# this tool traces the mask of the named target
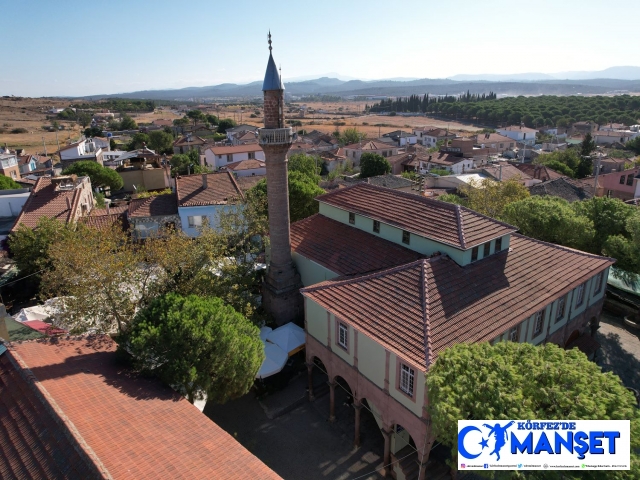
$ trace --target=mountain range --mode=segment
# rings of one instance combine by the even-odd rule
[[[500,96],[529,95],[552,95],[599,94],[629,92],[640,92],[640,67],[620,66],[599,71],[585,72],[562,72],[554,74],[530,73],[507,75],[494,75],[490,74],[472,75],[463,74],[443,79],[414,79],[400,78],[377,80],[342,79],[326,76],[318,78],[284,82],[286,91],[289,95],[300,96],[311,95],[360,96],[402,96],[414,94],[457,95],[468,91],[481,94],[492,91]],[[97,99],[114,97],[159,100],[176,100],[180,101],[212,99],[257,97],[261,95],[262,80],[246,84],[227,83],[213,86],[189,87],[180,89],[150,90],[108,95],[94,95],[83,98]]]

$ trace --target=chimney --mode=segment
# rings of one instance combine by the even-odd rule
[[[5,305],[0,303],[0,338],[6,342],[10,342],[10,338],[6,324],[5,318],[8,316]]]
[[[207,174],[205,173],[203,174],[202,175],[202,183],[203,189],[207,189],[208,185],[208,181]]]
[[[69,197],[70,196],[66,196],[66,199],[67,209],[71,210],[71,201]]]

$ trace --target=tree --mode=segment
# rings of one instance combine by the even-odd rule
[[[637,213],[637,208],[631,205],[626,204],[619,199],[603,197],[595,197],[586,201],[573,203],[572,207],[576,215],[582,216],[586,218],[593,224],[594,234],[592,244],[586,249],[592,253],[601,254],[607,239],[611,236],[621,235],[628,239],[631,234],[627,231],[628,219]]]
[[[175,119],[173,122],[173,125],[179,127],[184,127],[188,125],[189,123],[189,118],[185,117],[179,119]]]
[[[571,178],[575,177],[572,169],[564,163],[562,163],[556,160],[548,160],[544,162],[545,166],[562,174]]]
[[[358,143],[365,139],[367,135],[365,133],[358,131],[356,127],[352,127],[350,128],[346,128],[341,134],[338,130],[338,139],[341,146],[353,144]]]
[[[246,318],[218,298],[205,298],[194,295],[184,297],[173,293],[155,299],[147,308],[138,313],[121,344],[132,354],[135,366],[142,371],[154,373],[166,383],[176,389],[192,403],[206,394],[208,399],[221,403],[242,396],[248,392],[264,359],[264,351],[258,328],[250,323]]]
[[[437,197],[438,200],[443,201],[449,203],[465,206],[467,206],[467,202],[466,199],[458,195],[454,194],[444,194]]]
[[[524,235],[541,240],[587,251],[593,243],[594,230],[593,223],[589,219],[577,214],[568,202],[560,197],[544,196],[532,196],[521,200],[511,203],[504,208],[502,219],[506,222],[518,227],[519,231]]]
[[[91,123],[92,119],[92,115],[86,112],[79,112],[77,115],[77,120],[80,125],[84,128],[88,126]]]
[[[360,178],[364,178],[387,174],[391,172],[391,165],[387,159],[380,155],[375,153],[362,153],[360,160]]]
[[[629,141],[625,144],[625,148],[632,151],[637,154],[640,155],[640,136],[638,136],[633,139]]]
[[[169,154],[173,153],[173,143],[174,139],[172,134],[160,130],[153,131],[148,135],[149,141],[149,147],[157,153],[160,154]]]
[[[593,174],[593,161],[591,156],[582,156],[578,165],[575,171],[575,178],[584,178]]]
[[[195,109],[197,110],[191,110],[186,113],[186,116],[193,121],[194,127],[198,121],[203,122],[206,118],[202,111]]]
[[[227,118],[228,119],[223,119],[219,121],[217,131],[219,133],[226,133],[227,129],[233,128],[233,127],[237,126],[236,122],[234,120]]]
[[[595,142],[592,137],[591,133],[587,133],[584,138],[580,148],[580,156],[585,157],[589,157],[596,148]]]
[[[190,149],[187,154],[176,154],[170,159],[171,171],[173,175],[182,175],[190,173],[197,173],[195,169],[200,166],[200,155],[196,149]]]
[[[305,153],[298,153],[290,156],[288,160],[288,171],[291,172],[297,171],[315,180],[317,184],[320,179],[318,178],[321,168],[321,161],[319,162],[317,157],[304,154]]]
[[[90,137],[102,137],[103,135],[103,131],[101,128],[94,126],[85,129],[84,132],[85,137],[89,138]]]
[[[129,116],[125,114],[126,115],[123,115],[119,124],[119,130],[134,130],[138,128],[136,122]]]
[[[124,184],[122,177],[114,170],[100,165],[99,163],[92,161],[80,161],[74,163],[65,169],[62,173],[65,175],[70,175],[74,174],[80,176],[89,176],[93,187],[99,187],[108,188],[113,192],[120,190]]]
[[[479,213],[495,218],[500,218],[505,207],[509,204],[529,197],[529,192],[527,188],[519,182],[519,178],[513,178],[507,181],[497,182],[490,179],[484,179],[480,184],[472,181],[467,185],[459,187],[459,192],[466,197],[466,203],[469,208]]]
[[[139,132],[133,135],[128,145],[127,150],[134,150],[139,149],[146,145],[147,147],[150,142],[150,138],[148,134]]]
[[[8,177],[4,175],[0,175],[0,190],[20,189],[22,186],[9,177]]]
[[[205,116],[205,120],[208,124],[213,125],[218,125],[219,121],[219,119],[217,116],[210,114],[206,114]]]
[[[625,388],[619,377],[611,373],[603,373],[600,368],[577,349],[565,350],[553,344],[535,346],[528,343],[501,342],[493,346],[487,343],[460,343],[441,352],[429,371],[426,381],[433,432],[437,440],[451,447],[451,466],[455,469],[457,465],[457,420],[472,419],[503,420],[507,419],[582,420],[631,420],[632,471],[589,472],[592,478],[639,478],[638,459],[634,450],[640,446],[640,415],[634,395]],[[579,472],[574,476],[569,471],[545,472],[545,478],[585,478],[586,472]]]

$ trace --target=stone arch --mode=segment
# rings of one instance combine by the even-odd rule
[[[580,337],[580,331],[577,329],[576,329],[572,331],[564,345],[565,348],[571,344],[573,342],[579,337]]]
[[[391,449],[391,453],[398,456],[398,452],[403,451],[409,452],[410,451],[418,451],[414,437],[410,433],[403,425],[397,423],[392,426]]]

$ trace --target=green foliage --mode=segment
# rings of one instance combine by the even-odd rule
[[[147,198],[155,196],[163,195],[172,194],[172,190],[168,187],[167,189],[151,191],[152,192],[146,191],[141,191],[141,189],[136,190],[139,192],[136,197],[137,198]]]
[[[120,122],[119,123],[119,130],[134,130],[138,128],[136,122],[129,116],[125,114],[126,115],[123,115]]]
[[[150,132],[148,135],[149,142],[148,143],[149,148],[153,150],[158,154],[169,154],[173,153],[173,143],[174,139],[172,134],[160,130]]]
[[[4,175],[0,175],[0,190],[22,189],[22,186],[9,177],[8,177]]]
[[[636,274],[640,274],[640,213],[636,212],[628,217],[626,225],[626,233],[612,235],[605,240],[603,247],[603,252],[608,255],[617,259],[616,267]]]
[[[200,156],[197,150],[193,149],[186,154],[175,154],[170,160],[171,171],[173,175],[184,175],[190,173],[197,173],[194,168],[200,166]]]
[[[320,174],[321,166],[321,161],[316,156],[307,155],[303,153],[299,153],[290,156],[288,160],[288,168],[289,172],[299,172],[307,176],[318,183],[319,179],[318,175]]]
[[[552,152],[548,154],[540,155],[537,160],[540,164],[547,165],[552,162],[553,165],[557,165],[557,163],[561,163],[565,165],[573,172],[573,176],[575,177],[577,171],[581,161],[582,160],[575,149],[566,149],[568,150]]]
[[[421,178],[420,177],[417,172],[413,171],[403,171],[401,174],[402,177],[405,178],[409,179],[413,181],[417,181]]]
[[[339,142],[341,146],[353,144],[358,143],[362,141],[367,137],[366,133],[360,132],[355,126],[350,128],[346,128],[342,133],[338,129],[334,134]],[[338,133],[336,136],[336,132]]]
[[[19,134],[28,133],[28,131],[26,128],[18,127],[19,128],[14,128],[9,132],[12,134]]]
[[[360,178],[364,178],[387,174],[391,172],[392,167],[388,160],[379,154],[366,152],[362,154],[360,158]]]
[[[635,155],[634,153],[629,151],[623,150],[613,149],[615,150],[612,150],[607,153],[609,157],[613,158],[630,159],[636,156]]]
[[[123,179],[115,170],[102,166],[98,163],[93,161],[78,161],[80,162],[75,162],[63,171],[63,175],[69,175],[74,174],[80,176],[89,176],[93,187],[98,187],[109,188],[113,192],[120,190],[123,186]]]
[[[237,124],[234,120],[227,118],[225,119],[219,120],[217,131],[219,133],[226,133],[226,130],[233,127],[237,126]]]
[[[629,141],[625,144],[625,148],[632,151],[636,154],[640,155],[640,136],[637,137]]]
[[[464,198],[458,195],[454,194],[445,194],[437,197],[438,200],[443,201],[449,203],[465,206],[467,206],[467,200]]]
[[[86,138],[93,137],[101,137],[103,136],[103,132],[101,128],[97,127],[89,127],[84,130],[84,134]]]
[[[145,309],[138,313],[121,344],[133,355],[135,365],[139,370],[155,374],[193,402],[205,394],[209,400],[221,403],[247,394],[264,359],[263,346],[258,329],[239,313],[218,298],[205,298],[194,295],[184,297],[171,293],[156,299]]]
[[[91,114],[87,112],[78,112],[77,117],[77,121],[83,128],[88,126],[91,122],[92,118]]]
[[[183,127],[189,125],[190,121],[188,117],[185,116],[185,117],[178,119],[173,120],[173,125],[179,127]]]
[[[57,117],[64,120],[72,120],[76,118],[76,112],[70,108],[65,108],[63,111],[58,113]]]
[[[544,165],[555,171],[571,178],[575,177],[572,169],[564,163],[556,160],[545,160]]]
[[[101,208],[101,209],[106,207],[105,202],[105,198],[104,194],[100,193],[94,193],[95,207],[97,208]]]
[[[186,117],[187,117],[192,120],[194,125],[198,122],[204,122],[206,118],[202,111],[195,109],[196,110],[191,110],[186,113]]]
[[[133,135],[128,145],[127,150],[134,150],[142,148],[146,144],[147,148],[150,142],[150,138],[148,134],[139,132]]]
[[[120,112],[153,112],[157,102],[152,100],[134,100],[128,99],[114,98],[112,99],[105,99],[98,102],[75,104],[74,107],[80,109],[103,109]]]
[[[592,137],[591,133],[587,133],[581,144],[580,149],[580,155],[583,157],[591,155],[596,148],[595,142]]]
[[[433,168],[429,170],[429,173],[436,174],[434,175],[444,176],[451,175],[451,172],[445,169],[444,169]]]
[[[494,218],[500,218],[506,206],[512,203],[529,197],[529,190],[520,183],[516,177],[507,181],[497,182],[490,179],[485,179],[479,184],[473,181],[468,184],[461,186],[458,190],[466,199],[466,206],[475,211]]]
[[[205,116],[205,120],[208,124],[213,125],[218,125],[219,123],[219,118],[215,115],[210,114],[206,114]]]
[[[632,472],[578,472],[577,478],[638,478],[637,449],[640,445],[640,414],[633,394],[626,390],[619,377],[611,373],[602,373],[601,368],[576,349],[565,350],[553,344],[535,346],[528,343],[501,342],[493,346],[487,343],[472,344],[460,343],[441,352],[429,371],[426,380],[433,431],[437,440],[451,447],[453,469],[457,463],[457,420],[474,419],[503,420],[507,419],[584,420],[631,420]],[[571,472],[545,472],[545,478],[575,478]]]

